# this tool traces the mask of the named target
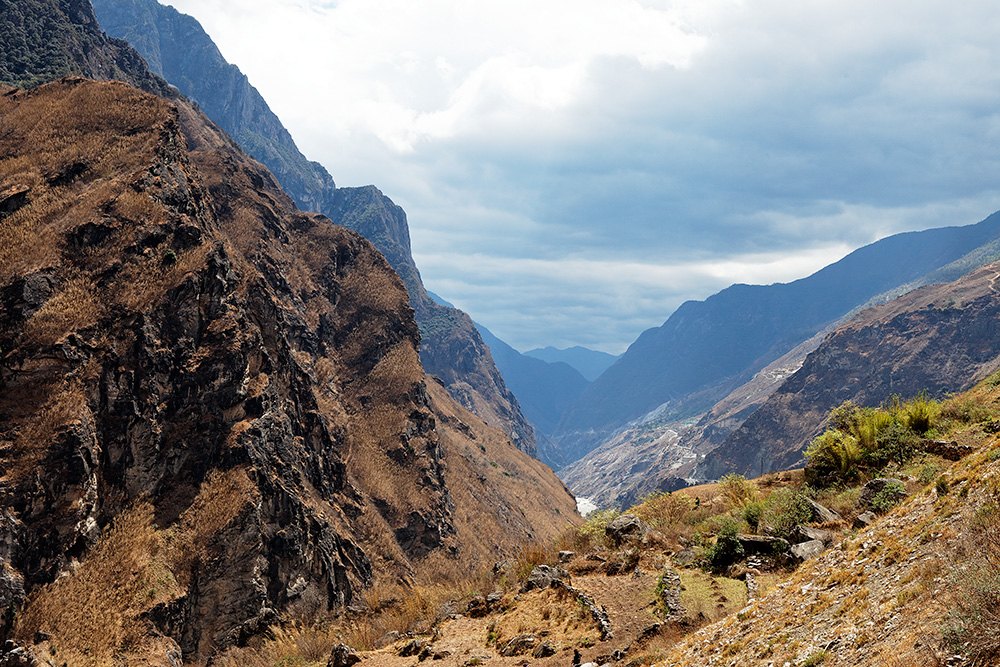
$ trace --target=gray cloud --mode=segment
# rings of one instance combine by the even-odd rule
[[[684,299],[703,298],[733,282],[772,282],[806,275],[858,246],[899,231],[978,221],[1000,206],[997,183],[1000,129],[1000,6],[986,1],[964,3],[854,0],[653,2],[626,0],[521,1],[478,7],[446,0],[254,1],[180,0],[171,3],[201,20],[229,58],[244,69],[292,131],[305,154],[324,163],[341,185],[374,182],[408,211],[417,261],[428,285],[517,347],[582,344],[617,353],[643,329],[661,323]]]

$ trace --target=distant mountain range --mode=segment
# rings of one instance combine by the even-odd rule
[[[593,382],[615,362],[621,355],[613,355],[579,346],[562,349],[549,346],[544,348],[537,348],[523,352],[524,355],[552,363],[562,362],[570,365],[580,372],[588,381]]]
[[[337,188],[326,169],[305,157],[255,88],[237,67],[227,62],[197,20],[151,0],[96,0],[93,5],[104,31],[130,43],[148,60],[151,69],[193,100],[246,151],[266,165],[302,209],[320,212],[371,240],[405,282],[421,333],[421,360],[426,370],[442,378],[453,397],[489,423],[503,428],[522,450],[535,456],[536,448],[532,429],[467,314],[435,304],[426,293],[410,251],[409,232],[405,212],[375,187]]]
[[[646,419],[679,420],[699,416],[773,362],[876,297],[927,280],[946,278],[944,268],[962,265],[966,271],[989,258],[1000,231],[1000,215],[993,215],[978,224],[894,235],[857,250],[841,260],[800,281],[766,286],[734,285],[702,301],[686,301],[661,327],[644,332],[617,362],[587,388],[562,419],[553,439],[567,462],[578,460],[633,421]]]

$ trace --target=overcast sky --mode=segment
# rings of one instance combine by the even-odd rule
[[[618,354],[644,329],[661,324],[683,300],[704,298],[733,282],[768,283],[803,277],[864,244],[895,232],[977,222],[999,208],[1000,115],[1000,2],[920,0],[492,0],[168,0],[179,10],[199,19],[227,59],[247,73],[307,156],[324,164],[340,186],[375,184],[408,212],[415,258],[427,287],[460,307],[518,349],[579,344]]]

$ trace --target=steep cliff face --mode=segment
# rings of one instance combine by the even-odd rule
[[[195,19],[154,1],[134,0],[93,0],[93,7],[102,28],[107,34],[126,41],[142,54],[152,72],[164,78],[197,103],[208,116],[235,139],[245,151],[265,164],[301,209],[329,214],[328,209],[336,190],[333,179],[320,164],[310,161],[301,154],[290,135],[259,93],[240,70],[226,61],[210,38]]]
[[[239,69],[225,61],[212,41],[195,19],[150,0],[96,0],[93,4],[103,28],[110,34],[128,41],[146,57],[152,69],[198,103],[205,113],[229,133],[243,148],[265,164],[302,209],[317,211],[368,238],[384,254],[405,284],[422,333],[421,358],[428,371],[445,379],[452,396],[491,424],[505,430],[523,451],[535,455],[535,435],[467,314],[437,305],[428,297],[411,254],[406,213],[374,186],[338,189],[324,167],[303,157],[285,128]]]
[[[498,369],[490,350],[470,317],[461,310],[436,303],[425,289],[411,254],[408,226],[405,211],[373,186],[356,188],[339,188],[329,213],[334,220],[370,240],[383,254],[405,283],[421,334],[420,358],[426,371],[441,378],[452,397],[490,424],[505,431],[522,451],[536,457],[536,440],[534,430],[522,412],[520,404]]]
[[[699,474],[712,478],[731,471],[746,474],[792,467],[802,462],[801,452],[822,428],[831,409],[847,400],[866,406],[877,406],[894,394],[909,398],[925,390],[935,396],[967,389],[1000,366],[1000,338],[996,326],[1000,316],[1000,264],[990,264],[953,283],[923,287],[889,303],[866,310],[832,333],[806,360],[801,369],[788,378],[774,394],[697,467]]]
[[[0,105],[0,385],[0,609],[21,611],[0,621],[0,636],[59,646],[61,660],[141,659],[168,665],[172,656],[205,657],[221,647],[246,641],[282,616],[344,606],[377,578],[409,578],[426,563],[480,560],[527,538],[553,536],[574,510],[573,499],[555,478],[428,385],[417,354],[418,331],[400,278],[368,241],[319,215],[300,213],[268,173],[183,99],[173,104],[121,84],[69,79],[26,92],[7,92]],[[532,506],[531,520],[510,520],[520,504]],[[486,472],[491,463],[501,462],[511,477]],[[491,459],[465,456],[473,447]],[[478,494],[459,491],[474,483]]]

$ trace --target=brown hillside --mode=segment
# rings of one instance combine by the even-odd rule
[[[368,241],[318,215],[299,213],[265,170],[190,105],[167,102],[122,84],[69,79],[26,92],[7,92],[0,102],[0,367],[0,607],[21,612],[0,621],[0,636],[50,651],[68,665],[203,658],[226,646],[244,643],[280,618],[357,604],[359,591],[381,580],[408,582],[424,569],[460,568],[530,536],[548,540],[575,514],[573,499],[551,473],[515,450],[506,439],[468,416],[433,385],[428,389],[417,353],[418,332],[401,281]]]

